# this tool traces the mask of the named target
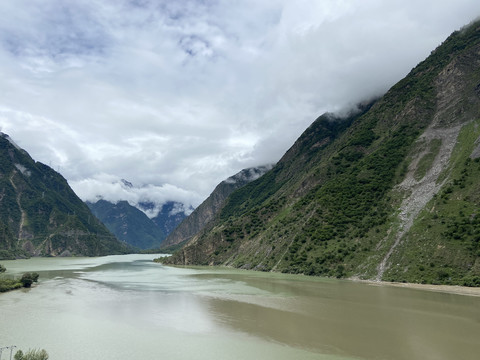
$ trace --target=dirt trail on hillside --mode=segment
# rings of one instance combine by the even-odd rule
[[[409,230],[418,214],[441,188],[448,177],[440,183],[437,183],[439,176],[447,167],[460,130],[463,125],[459,125],[451,128],[435,128],[433,124],[420,136],[418,142],[424,142],[428,145],[433,139],[441,139],[441,146],[439,152],[435,158],[432,165],[423,178],[418,181],[414,178],[415,171],[419,162],[422,158],[430,149],[427,145],[425,150],[416,154],[409,167],[408,172],[403,182],[397,186],[399,191],[412,191],[403,201],[399,209],[398,219],[400,223],[399,228],[393,244],[388,251],[377,268],[377,272],[376,281],[380,281],[389,266],[388,262],[395,249],[400,243],[403,237]]]

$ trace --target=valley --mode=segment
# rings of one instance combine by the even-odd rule
[[[459,2],[315,1],[98,1],[0,1],[0,70],[2,74],[0,108],[0,357],[21,360],[139,359],[200,360],[479,360],[480,348],[480,21],[480,2],[473,0]]]
[[[164,264],[225,266],[252,270],[368,280],[468,286],[480,286],[479,183],[475,180],[480,174],[478,145],[480,137],[480,25],[478,21],[453,34],[381,97],[364,101],[342,115],[325,113],[310,125],[276,164],[245,169],[221,182],[196,210],[177,202],[154,203],[144,194],[148,185],[136,186],[124,179],[111,186],[134,200],[105,201],[100,193],[95,194],[96,201],[84,203],[73,192],[64,178],[46,165],[36,162],[5,133],[0,137],[2,170],[0,181],[2,191],[0,219],[0,259],[36,256],[90,256],[160,250],[173,252],[172,256],[161,260]]]
[[[480,25],[478,21],[454,33],[382,97],[360,104],[356,110],[342,116],[327,113],[321,116],[306,130],[273,168],[263,176],[232,193],[218,215],[171,257],[162,261],[167,264],[202,265],[224,265],[238,268],[322,276],[419,283],[476,286],[480,286],[480,253],[478,219],[479,203],[478,199],[479,185],[477,181],[480,103],[478,88],[480,81]]]

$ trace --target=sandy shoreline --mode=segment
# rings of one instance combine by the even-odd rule
[[[437,285],[427,284],[405,283],[400,283],[380,281],[367,280],[353,279],[349,279],[353,281],[361,282],[375,286],[388,286],[399,287],[439,292],[470,296],[475,296],[480,297],[480,287],[470,287],[450,285]]]

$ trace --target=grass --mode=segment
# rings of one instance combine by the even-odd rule
[[[476,139],[480,136],[480,121],[475,121],[463,127],[459,135],[457,144],[452,154],[451,163],[447,182],[421,213],[395,254],[392,258],[392,266],[385,274],[385,280],[473,286],[480,286],[480,185],[477,181],[480,177],[480,159],[471,159],[470,156],[475,146]]]
[[[424,156],[420,160],[415,171],[414,176],[415,180],[420,181],[432,167],[433,163],[439,152],[442,143],[442,139],[432,139],[428,146],[428,150]]]

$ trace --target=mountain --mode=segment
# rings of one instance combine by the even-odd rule
[[[137,248],[144,250],[148,249],[159,248],[162,242],[165,238],[193,209],[186,209],[182,203],[171,201],[166,201],[159,200],[159,196],[154,191],[154,186],[148,185],[136,186],[130,182],[124,179],[119,179],[112,183],[117,189],[116,196],[117,200],[110,199],[106,200],[101,193],[96,194],[93,201],[89,199],[86,203],[98,219],[103,222],[112,233],[119,239]],[[129,198],[128,202],[124,200],[118,200],[118,198],[122,199]]]
[[[55,256],[60,255],[93,256],[124,253],[128,251],[128,247],[120,242],[109,232],[107,228],[94,217],[86,205],[75,194],[66,181],[61,175],[42,163],[36,162],[7,135],[0,132],[0,258],[12,258],[22,256]]]
[[[188,241],[195,235],[206,227],[213,219],[223,206],[227,197],[234,191],[257,179],[273,167],[271,166],[262,166],[258,167],[245,169],[221,182],[204,202],[199,206],[171,232],[162,245],[162,248],[173,246],[177,246]]]
[[[169,201],[163,204],[157,216],[153,217],[152,220],[159,228],[161,228],[166,235],[170,234],[188,215],[186,214],[192,212],[194,208],[185,209],[184,205],[178,202]]]
[[[166,234],[152,220],[148,218],[146,214],[130,204],[126,201],[120,201],[115,204],[104,200],[100,200],[95,203],[87,202],[87,205],[95,216],[104,223],[107,228],[119,239],[139,249],[147,249],[159,247],[161,243],[165,238]]]
[[[257,270],[367,279],[480,286],[480,135],[480,22],[476,22],[452,35],[382,97],[372,104],[364,105],[356,112],[342,118],[329,114],[322,115],[305,131],[271,171],[232,193],[209,227],[194,236],[185,246],[165,262],[171,263],[223,265]]]

